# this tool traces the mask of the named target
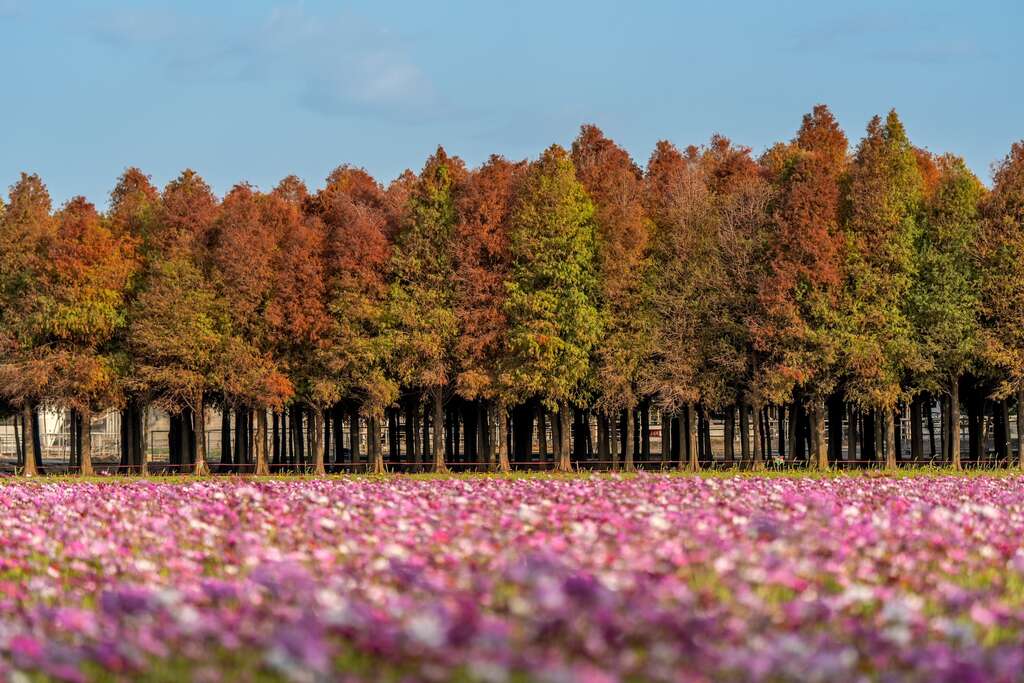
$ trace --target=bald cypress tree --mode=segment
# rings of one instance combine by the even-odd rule
[[[595,204],[595,250],[596,301],[602,320],[602,333],[595,347],[593,363],[599,407],[610,417],[624,411],[630,416],[644,396],[640,385],[645,363],[649,358],[653,323],[650,304],[649,251],[650,222],[645,211],[642,173],[626,152],[592,125],[583,127],[572,147],[572,158],[579,178]],[[626,419],[624,466],[627,471],[634,470],[632,419]]]
[[[706,288],[715,265],[717,223],[718,217],[712,193],[692,153],[684,154],[667,141],[660,141],[648,162],[645,178],[645,206],[652,223],[650,287],[652,309],[654,316],[650,361],[645,367],[644,386],[672,415],[686,410],[682,420],[680,464],[691,470],[698,469],[696,438],[692,419],[692,408],[701,398],[700,378],[707,350],[702,343],[702,324],[709,301]]]
[[[459,392],[465,399],[489,401],[487,421],[494,434],[486,434],[489,466],[507,472],[511,466],[505,438],[508,408],[518,397],[514,388],[503,381],[499,370],[508,350],[507,282],[510,276],[511,258],[509,239],[510,218],[518,186],[526,166],[524,162],[511,162],[497,156],[493,156],[469,176],[459,200],[459,223],[456,235],[457,286],[456,295],[456,311],[459,322],[457,349],[458,369],[457,381]]]
[[[205,454],[205,404],[207,393],[217,388],[217,372],[228,322],[223,301],[219,299],[204,270],[206,247],[218,209],[218,202],[208,185],[193,171],[187,170],[165,187],[140,247],[145,261],[139,290],[128,311],[128,346],[132,359],[130,389],[153,398],[160,406],[180,416],[181,422],[180,463],[199,475],[208,472]]]
[[[339,399],[360,406],[369,419],[368,424],[372,433],[384,416],[384,409],[397,398],[398,387],[388,367],[390,360],[386,326],[387,270],[392,248],[387,233],[386,197],[384,191],[370,175],[361,169],[341,166],[330,175],[325,186],[314,198],[312,209],[326,227],[325,271],[328,306],[328,328],[320,353],[335,384]],[[375,447],[378,441],[375,434],[371,434],[371,469],[378,474],[386,471],[382,449]]]
[[[979,210],[985,188],[960,158],[949,155],[937,159],[939,174],[937,185],[926,200],[917,252],[917,272],[911,289],[909,306],[920,352],[921,364],[915,375],[918,387],[931,392],[943,392],[953,398],[958,394],[959,377],[970,371],[977,370],[980,350],[980,326],[979,273],[974,252],[977,247],[981,225]],[[953,441],[953,467],[960,468],[958,429],[954,423],[950,437]]]
[[[915,257],[923,192],[923,183],[914,150],[898,117],[893,110],[884,121],[876,116],[868,125],[866,134],[859,144],[849,171],[842,208],[842,217],[846,240],[845,267],[847,274],[841,317],[843,360],[849,397],[863,407],[875,410],[884,425],[885,466],[896,466],[894,413],[904,394],[904,379],[921,359],[915,344],[908,303],[917,264]],[[956,389],[952,388],[951,402],[957,403]]]
[[[594,252],[594,206],[577,177],[572,161],[564,149],[556,145],[549,148],[527,170],[512,214],[509,238],[511,262],[506,311],[509,322],[509,351],[502,365],[503,380],[523,397],[538,396],[552,409],[557,409],[560,427],[557,447],[559,471],[570,471],[570,408],[581,400],[590,368],[590,355],[601,334],[600,317],[595,301]]]
[[[433,469],[438,472],[447,471],[444,450],[444,404],[455,377],[454,350],[458,335],[458,319],[455,311],[456,279],[453,240],[458,220],[458,196],[466,176],[464,163],[456,157],[449,157],[443,148],[438,148],[409,189],[405,207],[396,230],[391,262],[391,285],[389,295],[389,325],[395,370],[403,384],[427,395],[431,402],[433,432],[432,447]]]
[[[824,440],[824,402],[836,388],[838,377],[837,321],[835,314],[842,285],[842,234],[839,228],[839,184],[846,165],[847,140],[829,110],[821,104],[805,117],[796,137],[790,144],[777,146],[762,159],[777,190],[772,206],[773,233],[770,239],[770,272],[757,295],[761,306],[753,317],[755,344],[765,357],[763,383],[766,394],[779,404],[786,403],[796,390],[809,407],[813,452],[810,465],[823,469],[829,466]]]
[[[995,168],[993,190],[983,203],[983,219],[977,249],[980,266],[980,295],[982,351],[990,372],[998,378],[997,392],[1002,395],[1015,394],[1017,399],[1017,445],[1020,462],[1024,463],[1024,406],[1024,306],[1020,305],[1024,298],[1024,140],[1014,144],[1008,154]]]
[[[0,223],[0,393],[21,412],[23,444],[24,474],[31,475],[37,474],[39,454],[33,434],[35,409],[44,397],[44,388],[50,378],[37,356],[42,341],[38,321],[40,315],[41,293],[47,268],[48,252],[55,238],[55,228],[50,197],[46,187],[38,176],[22,174],[20,180],[10,188],[9,200]]]

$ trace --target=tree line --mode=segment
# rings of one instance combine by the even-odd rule
[[[961,409],[966,405],[973,442],[990,406],[1008,460],[1008,405],[1017,402],[1017,451],[1024,430],[1024,141],[995,166],[991,190],[959,158],[914,147],[895,111],[872,119],[854,149],[825,105],[806,114],[793,140],[776,144],[759,156],[721,136],[685,149],[660,141],[643,168],[595,126],[585,124],[568,150],[554,144],[532,162],[493,157],[474,170],[439,147],[417,174],[407,171],[385,187],[362,169],[341,165],[315,193],[291,175],[268,193],[241,182],[219,200],[199,175],[188,169],[159,191],[142,171],[130,167],[118,180],[105,213],[78,196],[55,211],[41,178],[24,173],[0,205],[0,411],[21,416],[24,470],[32,474],[40,465],[33,416],[42,405],[72,410],[76,435],[73,460],[84,474],[92,471],[90,447],[81,430],[98,410],[121,409],[123,462],[144,468],[142,410],[153,405],[171,414],[171,461],[201,474],[209,471],[203,437],[208,407],[235,417],[235,449],[222,448],[221,459],[265,474],[271,464],[307,464],[322,474],[327,440],[363,418],[369,431],[367,464],[378,473],[388,466],[377,435],[386,428],[417,466],[442,472],[460,429],[471,458],[505,472],[536,426],[545,451],[550,419],[552,465],[571,470],[573,448],[594,415],[599,455],[628,470],[635,468],[638,425],[660,410],[665,448],[682,468],[700,469],[711,450],[705,427],[713,414],[726,421],[725,460],[755,469],[765,466],[765,410],[769,405],[805,431],[808,465],[826,469],[840,457],[846,417],[848,450],[896,466],[899,409],[910,408],[912,453],[921,453],[922,406],[941,402],[946,462],[959,469]],[[310,441],[285,437],[306,422]],[[738,418],[742,453],[733,453]]]

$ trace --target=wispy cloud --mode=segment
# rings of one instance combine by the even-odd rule
[[[969,37],[942,36],[950,28],[921,17],[900,15],[892,12],[876,12],[843,16],[805,28],[795,34],[790,47],[795,51],[836,56],[852,53],[881,62],[894,63],[935,64],[984,58],[990,55]]]
[[[218,25],[207,18],[186,15],[178,11],[139,11],[98,18],[93,27],[94,38],[116,49],[125,49],[144,55],[179,80],[281,81],[287,82],[300,105],[323,115],[353,117],[368,116],[411,122],[434,120],[447,112],[428,74],[413,60],[407,40],[350,12],[325,16],[311,15],[301,3],[278,6],[260,19]]]
[[[988,56],[987,52],[971,41],[961,40],[948,40],[946,41],[926,41],[900,48],[884,49],[874,52],[873,56],[883,61],[904,62],[923,64],[927,65],[978,59]]]
[[[840,17],[803,29],[796,34],[791,47],[798,51],[814,52],[834,49],[837,44],[849,43],[868,36],[883,34],[889,31],[893,23],[893,17],[885,14],[860,14]]]

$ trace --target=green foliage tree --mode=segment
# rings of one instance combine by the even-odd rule
[[[909,308],[916,335],[915,341],[921,359],[914,388],[957,397],[959,378],[970,371],[978,369],[980,326],[979,275],[975,256],[980,228],[979,207],[985,188],[960,158],[948,155],[938,159],[937,167],[940,172],[937,186],[926,201],[921,232],[918,238],[916,276],[910,289]],[[953,438],[952,465],[960,469],[959,438]]]
[[[893,110],[884,122],[877,116],[871,120],[850,166],[841,213],[846,240],[846,285],[841,316],[841,340],[848,398],[881,414],[885,427],[885,461],[887,466],[895,466],[895,436],[894,415],[898,402],[905,396],[904,381],[921,360],[915,343],[908,307],[909,295],[916,270],[915,248],[920,230],[919,224],[923,193],[923,182],[914,150],[898,117]]]
[[[21,411],[24,464],[24,473],[29,476],[37,473],[36,449],[32,431],[36,406],[45,397],[43,390],[48,380],[45,366],[37,362],[35,356],[42,342],[37,323],[39,314],[40,294],[47,268],[46,257],[55,235],[50,196],[41,179],[35,175],[22,174],[20,180],[10,188],[9,200],[0,223],[0,389],[5,399]]]
[[[590,355],[601,334],[601,322],[595,299],[594,249],[594,206],[578,179],[571,159],[562,147],[554,145],[527,169],[512,213],[509,240],[512,263],[506,305],[509,327],[509,351],[502,366],[502,382],[515,390],[520,397],[538,396],[559,413],[558,469],[564,471],[571,470],[569,447],[569,405],[582,400],[590,368]]]
[[[134,390],[151,398],[155,403],[171,412],[189,411],[193,420],[192,432],[196,434],[193,470],[196,474],[207,474],[205,439],[205,396],[218,388],[218,373],[228,321],[224,303],[218,297],[203,268],[206,246],[218,209],[217,200],[207,184],[193,171],[187,170],[165,188],[141,247],[145,260],[142,283],[129,310],[128,344],[132,356],[131,385]]]
[[[1024,306],[1020,305],[1024,297],[1024,140],[1013,144],[1008,155],[995,167],[993,189],[983,203],[983,218],[980,238],[977,243],[977,255],[980,267],[979,292],[982,329],[981,344],[983,356],[990,370],[997,378],[997,393],[1001,395],[1017,394],[1017,414],[1018,454],[1024,454]]]
[[[403,385],[414,387],[430,397],[432,407],[434,435],[432,445],[433,471],[446,472],[443,443],[444,401],[455,380],[456,365],[454,351],[458,336],[458,320],[455,310],[455,288],[456,280],[453,244],[458,218],[458,195],[465,181],[466,172],[463,162],[456,157],[449,157],[440,146],[428,160],[412,187],[408,189],[408,198],[397,227],[391,263],[391,284],[388,301],[391,344],[394,351],[394,369]]]

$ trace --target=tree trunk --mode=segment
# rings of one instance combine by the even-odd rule
[[[627,419],[626,424],[626,448],[623,457],[624,470],[627,472],[635,472],[635,454],[633,448],[636,445],[634,439],[637,419]],[[633,416],[634,408],[627,409],[627,415]]]
[[[749,407],[745,402],[740,402],[739,407],[740,417],[739,415],[740,447],[740,458],[742,467],[747,467],[751,464],[750,441]]]
[[[876,440],[875,417],[873,409],[865,409],[862,414],[861,443],[861,460],[865,466],[876,459]]]
[[[707,466],[714,466],[714,454],[711,439],[711,429],[712,415],[702,403],[700,411],[702,419],[702,429],[703,449]]]
[[[946,430],[948,435],[949,443],[950,465],[955,470],[961,470],[960,422],[959,378],[955,378],[951,384],[949,400],[949,423]]]
[[[387,471],[383,454],[383,449],[380,442],[380,418],[376,414],[371,412],[367,418],[368,450],[372,457],[372,473],[377,474],[383,474]]]
[[[387,425],[388,452],[391,463],[396,463],[399,459],[399,444],[400,440],[399,435],[398,415],[397,411],[393,409],[385,410]],[[467,432],[467,451],[469,445],[468,438],[469,436]]]
[[[922,399],[918,396],[913,399],[910,404],[911,440],[911,458],[915,463],[919,462],[923,459],[922,424]]]
[[[542,403],[538,403],[536,412],[538,439],[539,459],[541,463],[546,463],[548,459],[547,418],[546,412]]]
[[[497,451],[497,461],[496,466],[498,472],[507,473],[511,472],[509,453],[508,454],[506,433],[508,421],[508,411],[507,407],[503,401],[497,401],[495,405],[494,414],[493,444]]]
[[[145,432],[146,426],[144,418],[145,414],[145,410],[139,401],[133,399],[130,403],[131,408],[133,429],[132,430],[133,437],[132,442],[132,457],[131,462],[133,472],[140,472],[142,468],[142,464],[145,457]]]
[[[610,458],[609,418],[606,412],[602,412],[597,415],[598,423],[598,457],[601,467],[606,466]]]
[[[180,439],[181,457],[181,464],[183,468],[192,466],[195,461],[195,441],[194,437],[195,429],[193,423],[193,411],[189,408],[182,409],[181,418],[179,424],[181,431]]]
[[[945,464],[950,464],[952,461],[952,456],[949,431],[950,419],[949,411],[951,402],[948,397],[939,397],[937,400],[939,404],[940,420],[939,434],[942,459]]]
[[[811,453],[810,461],[813,468],[820,470],[829,470],[829,465],[828,453],[825,441],[825,421],[824,417],[825,405],[820,399],[814,399],[810,407],[810,421]]]
[[[230,412],[226,407],[221,410],[221,436],[220,459],[220,464],[226,469],[232,464],[231,449],[231,429]]]
[[[688,455],[688,470],[691,472],[697,472],[700,468],[699,456],[697,438],[697,408],[695,403],[688,403],[686,409],[686,448]]]
[[[671,416],[668,411],[660,410],[661,438],[661,465],[662,469],[666,468],[671,460],[672,452],[671,446],[672,422]]]
[[[979,402],[973,391],[969,391],[966,397],[966,404],[968,416],[968,443],[969,447],[968,460],[975,462],[980,461],[981,452],[980,441],[980,427],[981,417],[979,407]]]
[[[353,466],[351,470],[355,471],[355,465],[360,461],[360,452],[359,417],[358,410],[352,409],[349,415],[349,439],[350,459]]]
[[[453,444],[454,424],[453,414],[451,410],[447,410],[444,415],[444,428],[445,442],[444,454],[447,461],[454,462],[454,448]]]
[[[119,420],[119,447],[120,457],[119,464],[123,470],[127,470],[129,463],[129,447],[128,430],[130,421],[128,407],[118,410]]]
[[[724,466],[731,469],[735,463],[735,410],[735,406],[728,406],[725,413],[724,420]]]
[[[873,411],[874,415],[873,420],[875,452],[875,461],[884,463],[886,457],[887,437],[886,430],[888,422],[885,416],[886,411],[875,408]]]
[[[760,414],[763,441],[762,446],[762,450],[763,456],[766,461],[771,458],[771,445],[770,432],[769,409],[767,406],[761,409]],[[806,423],[806,416],[804,421]]]
[[[234,440],[232,444],[229,438],[229,446],[233,446],[233,454],[234,452],[233,464],[241,466],[244,462],[244,418],[243,420],[244,412],[242,408],[236,408],[234,412]],[[233,462],[230,458],[228,462]],[[230,417],[228,421],[230,424]]]
[[[292,425],[294,449],[294,459],[297,465],[305,465],[307,461],[307,454],[306,441],[304,427],[305,410],[303,406],[297,404],[292,407],[292,417],[291,421]]]
[[[280,432],[279,437],[280,455],[279,464],[285,465],[290,463],[289,448],[289,439],[288,412],[287,408],[283,408],[279,413],[279,424]]]
[[[445,426],[443,396],[444,387],[436,387],[432,390],[433,408],[433,423],[434,431],[432,443],[433,471],[439,473],[446,473],[448,470],[444,456],[444,430]]]
[[[895,410],[894,421],[894,458],[897,463],[903,459],[903,446],[902,442],[904,437],[902,422],[902,405],[898,403]]]
[[[196,406],[194,412],[194,427],[195,453],[193,473],[197,476],[204,476],[210,473],[206,458],[205,409],[204,397],[200,394],[196,400]]]
[[[617,470],[619,466],[620,456],[620,447],[622,444],[622,439],[619,432],[623,419],[620,414],[609,415],[608,422],[609,428],[610,462],[610,469]]]
[[[405,407],[404,425],[405,455],[405,462],[413,462],[414,458],[416,438],[415,423],[415,416],[416,406],[415,402],[410,400],[406,402]]]
[[[590,409],[587,409],[586,416],[586,422],[585,435],[587,439],[587,460],[594,461],[594,431],[591,427],[592,421],[592,417]]]
[[[24,454],[23,473],[26,476],[34,476],[39,473],[34,452],[34,434],[33,407],[27,406],[22,409],[22,418],[23,422],[22,429],[22,449]]]
[[[311,409],[312,425],[310,425],[313,441],[313,472],[314,476],[326,476],[325,461],[324,420],[324,414],[322,406],[313,406]]]
[[[930,394],[928,400],[924,403],[924,407],[927,411],[927,423],[928,427],[930,448],[929,449],[930,456],[933,460],[936,456],[936,436],[935,423],[933,411],[933,400]]]
[[[639,410],[635,409],[628,411],[628,414],[633,423],[632,435],[633,443],[633,452],[634,456],[640,452],[641,448],[641,431]],[[626,449],[624,449],[624,456],[623,460],[625,460]]]
[[[997,460],[999,460],[1001,465],[1005,465],[1009,457],[1010,449],[1008,434],[1008,401],[1005,399],[1000,399],[993,404],[993,422],[994,444]]]
[[[754,422],[753,455],[753,461],[751,467],[754,471],[762,471],[765,467],[763,450],[763,442],[762,423],[760,418],[761,406],[755,402],[750,408],[755,418]]]
[[[558,417],[560,425],[559,434],[559,448],[557,470],[560,472],[572,472],[571,453],[571,443],[570,439],[571,431],[571,418],[572,408],[563,400],[559,405]]]
[[[271,416],[271,464],[279,465],[281,461],[280,434],[279,416],[277,410],[273,410]]]
[[[267,416],[265,408],[261,408],[256,411],[256,425],[255,429],[256,435],[256,444],[254,474],[257,476],[265,476],[270,474],[266,444],[267,424]]]
[[[79,452],[79,468],[82,476],[90,476],[94,475],[94,471],[91,454],[91,442],[89,425],[91,425],[92,413],[91,408],[87,406],[82,408],[78,413],[81,419],[83,436]]]
[[[80,453],[80,430],[78,422],[78,414],[76,410],[72,409],[68,409],[67,414],[67,419],[69,438],[69,470],[75,468],[79,467],[78,453]],[[17,440],[17,433],[15,437]]]
[[[799,448],[799,435],[798,430],[800,422],[800,418],[799,411],[795,403],[788,407],[788,420],[787,424],[788,430],[788,450],[785,455],[786,460],[790,462],[796,461],[799,456],[798,452]]]
[[[843,398],[840,393],[836,392],[829,398],[828,405],[828,456],[831,463],[838,463],[842,457],[842,426],[844,410]]]
[[[640,456],[643,462],[649,462],[651,458],[650,410],[649,400],[641,402],[640,409],[641,447]],[[627,471],[632,471],[629,464],[627,464]],[[589,432],[589,421],[588,423],[588,434]]]
[[[491,417],[492,410],[489,402],[481,399],[478,404],[479,415],[478,416],[479,429],[478,436],[478,450],[479,456],[478,460],[484,464],[485,469],[489,471],[493,469],[494,465],[494,455],[490,446],[492,440],[491,433],[493,421]]]
[[[859,411],[854,403],[850,402],[848,405],[847,416],[848,425],[847,426],[847,461],[854,461],[858,459],[857,451],[858,431],[858,415]]]
[[[787,410],[785,404],[780,404],[776,407],[777,415],[778,443],[778,455],[783,458],[787,458],[787,438],[786,440],[787,431],[786,426],[788,425],[787,418]],[[789,415],[789,420],[792,420],[792,415]]]
[[[1017,448],[1017,461],[1018,467],[1024,466],[1024,387],[1017,390],[1016,396],[1017,400],[1016,419],[1016,428],[1017,432],[1016,436]]]
[[[979,397],[977,402],[978,420],[978,431],[979,435],[978,444],[978,452],[977,459],[980,460],[987,457],[988,421],[987,417],[989,401],[983,398]]]
[[[889,470],[895,469],[897,464],[896,450],[895,427],[895,408],[890,406],[884,409],[885,421],[885,468]]]
[[[140,422],[141,426],[140,431],[140,472],[142,476],[148,476],[148,455],[149,437],[146,428],[148,425],[148,415],[149,409],[147,405],[142,405],[140,411]]]
[[[1016,435],[1017,457],[1017,463],[1018,467],[1024,466],[1024,388],[1017,389],[1016,396],[1017,403],[1016,412]]]
[[[419,446],[414,456],[415,457],[416,471],[422,471],[423,458],[431,451],[430,442],[430,411],[427,404],[429,399],[424,394],[421,407],[422,412],[421,429],[421,437],[418,441]],[[416,412],[419,416],[420,409]]]
[[[32,411],[32,436],[33,454],[37,469],[42,473],[42,441],[42,430],[40,426],[40,417],[38,407],[34,407]]]

